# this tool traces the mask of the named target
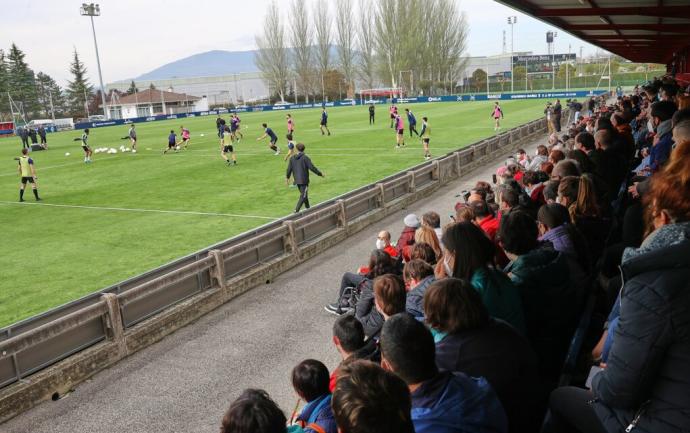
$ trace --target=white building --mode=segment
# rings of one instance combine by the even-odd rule
[[[208,99],[205,97],[200,97],[168,91],[164,91],[155,89],[147,89],[147,90],[129,95],[116,98],[109,103],[110,117],[113,119],[128,119],[138,117],[145,117],[157,115],[163,115],[185,113],[197,111],[205,111],[209,109]]]

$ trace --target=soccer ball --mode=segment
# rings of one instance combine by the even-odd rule
[[[70,156],[70,154],[71,153],[67,152],[65,154],[66,157]]]
[[[176,146],[175,149],[176,150],[180,150],[180,146]]]
[[[138,151],[135,149],[130,151],[133,153],[136,153]]]
[[[204,137],[204,134],[202,133],[199,135],[202,137]]]

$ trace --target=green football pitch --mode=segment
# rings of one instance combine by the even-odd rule
[[[214,116],[136,124],[139,153],[120,153],[120,145],[130,146],[128,140],[119,139],[127,135],[128,125],[92,129],[89,142],[93,149],[104,147],[119,149],[117,154],[94,154],[92,164],[84,164],[80,143],[73,141],[82,131],[61,132],[48,135],[49,150],[33,153],[42,203],[36,204],[30,191],[25,192],[26,203],[19,203],[17,163],[12,159],[20,155],[21,142],[15,137],[0,140],[0,223],[3,240],[0,244],[0,327],[62,304],[292,212],[298,196],[296,188],[286,187],[284,155],[274,156],[266,140],[257,142],[264,121],[278,133],[281,150],[285,153],[286,111],[241,114],[243,138],[236,147],[238,166],[227,167],[220,155]],[[319,130],[320,109],[293,110],[296,141],[306,143],[306,152],[327,177],[313,177],[309,197],[313,205],[424,161],[421,141],[406,134],[406,148],[396,149],[394,132],[389,127],[388,106],[377,106],[375,126],[369,126],[367,106],[329,108],[330,136],[322,136]],[[409,104],[419,121],[427,115],[432,129],[431,152],[435,157],[494,134],[490,102]],[[542,116],[543,100],[504,102],[503,130]],[[188,150],[162,155],[170,129],[179,133],[180,124],[190,129],[192,140]]]

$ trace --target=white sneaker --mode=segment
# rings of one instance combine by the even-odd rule
[[[280,153],[280,151],[278,150],[273,154],[275,155],[279,155]]]

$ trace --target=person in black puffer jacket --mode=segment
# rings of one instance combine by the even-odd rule
[[[551,396],[551,413],[543,432],[577,431],[582,432],[595,432],[669,433],[690,431],[690,200],[690,145],[676,150],[669,165],[652,179],[651,189],[644,201],[654,230],[644,241],[639,249],[626,249],[621,267],[624,284],[621,293],[619,320],[613,335],[613,341],[605,368],[593,378],[591,391],[570,387],[558,388]]]

